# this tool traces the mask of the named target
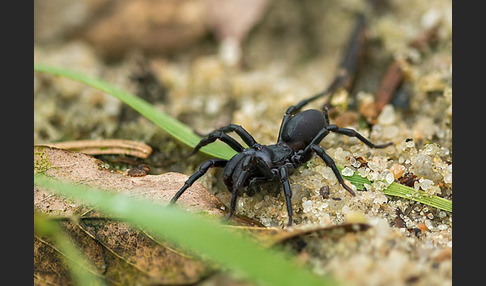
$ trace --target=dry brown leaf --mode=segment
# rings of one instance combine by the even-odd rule
[[[42,172],[48,176],[64,181],[76,183],[82,183],[86,185],[114,191],[136,197],[145,198],[162,205],[166,205],[187,179],[187,175],[176,173],[168,173],[160,175],[149,175],[141,177],[131,177],[121,171],[115,171],[105,168],[105,163],[93,157],[80,153],[48,146],[34,146],[34,161],[35,171]],[[182,205],[194,212],[205,212],[211,216],[218,217],[225,217],[227,212],[223,210],[224,206],[218,199],[203,188],[197,181],[178,201],[178,205]],[[34,192],[34,205],[41,211],[47,211],[47,206],[52,211],[71,216],[76,209],[71,205],[53,206],[50,197],[50,193],[41,193],[40,189]]]
[[[105,217],[100,213],[88,207],[54,195],[39,187],[34,187],[34,208],[40,212],[61,220],[61,225],[103,275],[112,283],[131,284],[135,282],[145,284],[182,284],[195,283],[215,270],[215,266],[184,253],[165,242],[155,239],[143,230],[131,227],[126,223]],[[41,172],[51,177],[64,181],[83,184],[143,198],[166,205],[175,193],[183,184],[188,177],[182,174],[170,173],[159,175],[149,175],[142,177],[131,177],[123,172],[106,169],[104,162],[84,154],[47,146],[34,146],[34,172]],[[66,272],[61,259],[63,254],[45,238],[34,237],[34,272],[37,280],[58,284],[68,283],[69,275],[58,275]],[[196,182],[177,202],[193,212],[202,213],[210,217],[221,218],[227,216],[222,203]],[[252,220],[235,217],[232,222],[239,225],[258,225],[258,223],[252,224]]]

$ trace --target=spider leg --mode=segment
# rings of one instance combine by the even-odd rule
[[[315,144],[311,145],[311,150],[313,150],[326,164],[326,165],[330,167],[338,180],[338,181],[351,195],[355,196],[355,192],[348,186],[345,183],[340,173],[335,164],[334,160],[319,146]]]
[[[230,124],[226,126],[224,126],[216,130],[224,133],[233,132],[235,132],[249,147],[253,146],[257,143],[255,139],[250,135],[248,131],[245,130],[242,126],[234,124]]]
[[[337,128],[337,125],[336,127],[337,129],[331,131],[341,134],[351,137],[355,137],[371,148],[384,148],[393,145],[393,144],[394,143],[390,142],[383,144],[375,145],[353,129],[345,128]],[[332,125],[328,126],[331,127],[331,126]]]
[[[244,183],[247,179],[249,174],[249,170],[250,164],[253,158],[252,156],[248,156],[243,159],[242,166],[242,170],[241,172],[234,183],[231,187],[231,189],[232,197],[231,197],[229,213],[225,220],[229,220],[232,216],[236,208],[236,202],[239,190],[241,189]]]
[[[187,157],[188,157],[196,153],[203,147],[209,144],[214,142],[218,139],[222,141],[228,145],[233,149],[238,152],[242,152],[245,148],[233,138],[223,132],[219,131],[215,131],[210,133],[207,137],[201,139],[200,141],[195,147],[192,152],[187,155]]]
[[[287,225],[289,228],[292,224],[293,216],[292,204],[291,203],[292,192],[290,186],[290,184],[288,178],[288,172],[286,164],[278,169],[279,170],[279,174],[280,180],[282,184],[284,195],[285,197],[287,210],[289,219]]]
[[[330,119],[329,121],[328,108],[325,104],[323,107],[323,111],[327,125],[326,123],[326,126],[329,125]]]
[[[322,140],[326,136],[331,132],[334,132],[352,137],[356,137],[357,138],[371,148],[384,148],[393,144],[392,142],[376,145],[371,142],[364,137],[353,129],[345,128],[340,128],[335,125],[328,125],[320,131],[307,147],[304,150],[304,154],[311,150],[315,152],[318,156],[322,158],[326,165],[330,167],[338,180],[338,181],[350,194],[355,195],[354,191],[348,186],[344,182],[344,181],[332,158],[318,145]]]
[[[304,150],[304,153],[307,153],[311,149],[313,145],[318,145],[330,132],[329,127],[330,127],[334,126],[332,125],[324,127],[321,131],[318,132],[318,133],[314,138]]]
[[[335,125],[328,125],[321,130],[311,142],[304,150],[304,152],[308,152],[313,144],[317,145],[321,142],[323,138],[329,134],[329,132],[334,132],[351,137],[355,137],[371,148],[384,148],[394,144],[390,142],[383,144],[376,145],[371,142],[359,133],[352,129],[346,128],[340,128]]]
[[[218,159],[211,159],[206,161],[200,166],[199,170],[189,177],[189,179],[185,182],[183,186],[174,196],[170,201],[170,205],[174,204],[185,191],[198,179],[202,176],[212,167],[223,167],[227,164],[228,160]]]
[[[236,208],[236,202],[239,188],[233,188],[232,193],[232,195],[230,203],[230,207],[229,212],[226,218],[225,219],[226,221],[230,220],[233,215],[234,212]]]

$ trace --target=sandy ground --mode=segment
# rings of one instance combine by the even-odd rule
[[[180,45],[158,54],[144,46],[127,47],[113,59],[106,55],[111,45],[100,42],[78,23],[54,19],[37,24],[34,46],[34,61],[72,70],[96,77],[140,96],[203,134],[230,123],[242,125],[262,144],[272,144],[276,139],[281,119],[287,107],[324,89],[333,78],[353,22],[353,11],[364,11],[368,18],[366,59],[352,92],[341,92],[331,101],[336,108],[331,117],[331,123],[355,129],[376,144],[392,141],[394,145],[382,150],[372,150],[355,139],[336,134],[327,136],[321,145],[337,164],[346,168],[343,172],[356,171],[374,182],[352,197],[340,186],[330,169],[317,156],[297,170],[290,180],[293,193],[294,223],[334,225],[349,221],[361,220],[372,226],[368,231],[323,236],[305,236],[299,247],[289,242],[285,247],[296,253],[297,260],[309,265],[317,274],[329,274],[352,285],[452,285],[452,213],[403,199],[384,195],[382,191],[392,182],[407,179],[411,187],[452,200],[452,5],[450,1],[389,1],[373,13],[359,1],[344,1],[324,1],[320,4],[292,1],[270,2],[258,22],[242,41],[240,64],[234,66],[218,45],[218,30],[202,31],[187,24],[186,38],[173,38]],[[170,137],[154,125],[125,106],[115,98],[66,79],[34,74],[34,144],[71,140],[119,138],[144,142],[154,149],[154,154],[142,163],[150,165],[153,174],[173,171],[190,174],[208,157],[202,153],[183,161],[176,160],[191,150]],[[282,227],[288,219],[282,194],[262,190],[253,197],[243,196],[238,200],[237,213],[256,219],[266,226]],[[374,101],[374,93],[393,58],[402,64],[404,81],[378,117],[367,121],[366,106]],[[220,180],[220,171],[211,171],[200,182],[222,201],[228,204],[229,196]],[[434,41],[421,50],[408,44],[436,24],[437,29]],[[149,67],[159,84],[150,89],[145,82],[134,80],[134,76],[143,74],[144,67]],[[205,281],[200,285],[218,285],[222,283],[246,283],[234,277],[216,276]],[[187,9],[199,20],[198,5],[187,0]],[[319,109],[327,99],[323,98],[307,107]],[[54,24],[60,25],[57,31],[41,33]],[[118,168],[131,168],[130,164],[110,162]]]

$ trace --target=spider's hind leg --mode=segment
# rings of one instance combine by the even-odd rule
[[[371,142],[355,130],[347,128],[338,128],[336,129],[331,131],[344,135],[351,137],[355,137],[365,144],[369,147],[378,149],[385,148],[389,146],[393,145],[393,142],[389,142],[384,144],[375,145],[375,144]]]

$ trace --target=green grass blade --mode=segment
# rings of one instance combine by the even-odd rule
[[[174,207],[164,207],[145,200],[130,198],[124,195],[110,193],[93,189],[85,186],[69,184],[55,180],[41,174],[34,174],[34,184],[47,188],[56,194],[90,205],[96,205],[97,209],[117,217],[123,217],[127,221],[147,229],[150,233],[181,244],[197,252],[201,253],[231,270],[242,273],[254,281],[270,285],[288,286],[299,285],[336,285],[331,279],[317,276],[306,269],[294,264],[289,256],[271,249],[266,249],[259,245],[254,243],[247,239],[224,228],[220,225]]]
[[[383,191],[386,195],[395,196],[403,198],[408,199],[443,210],[447,211],[452,212],[452,202],[446,199],[439,197],[435,195],[429,195],[422,191],[421,190],[417,191],[413,188],[394,182],[390,185]],[[351,176],[347,176],[343,175],[349,182],[356,186],[358,190],[363,190],[365,184],[373,184],[368,179],[359,175],[357,171]],[[338,166],[338,170],[342,171],[343,167]]]
[[[157,109],[152,105],[140,98],[132,94],[119,89],[98,79],[92,78],[73,71],[54,67],[43,64],[35,63],[33,71],[46,73],[58,76],[62,76],[87,85],[109,94],[117,98],[134,109],[146,118],[151,121],[179,141],[191,147],[195,147],[199,142],[201,138],[193,132],[191,128],[176,119]],[[220,142],[216,142],[202,148],[200,152],[219,158],[229,159],[237,153],[227,145]]]
[[[452,212],[452,202],[446,199],[433,195],[431,196],[422,191],[417,191],[414,189],[394,182],[386,189],[384,191],[385,194],[404,198],[419,202],[423,204],[435,207],[439,209],[447,211]]]

